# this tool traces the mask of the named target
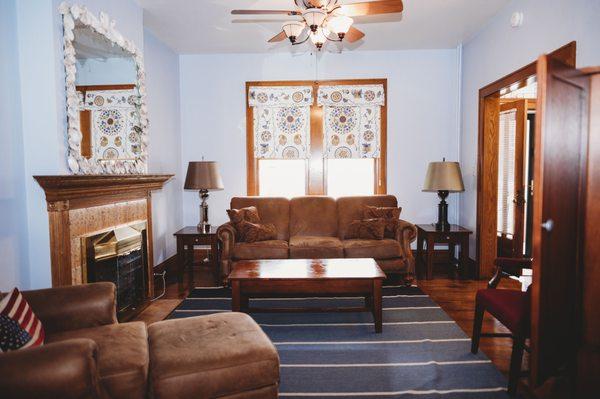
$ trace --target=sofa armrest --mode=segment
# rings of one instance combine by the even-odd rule
[[[24,296],[41,322],[47,334],[78,329],[117,323],[116,312],[116,289],[115,284],[108,282],[95,283],[22,292]]]
[[[411,285],[415,277],[415,261],[410,244],[417,239],[417,230],[415,225],[409,222],[400,219],[396,230],[396,239],[399,243],[403,253],[406,267],[406,273],[404,279],[404,283],[407,285]]]
[[[60,398],[65,399],[74,398],[101,398],[101,391],[97,367],[97,345],[92,339],[71,339],[37,347],[18,350],[0,354],[0,396],[8,398]]]
[[[217,236],[221,243],[221,260],[230,260],[232,255],[233,249],[235,242],[236,231],[233,225],[229,222],[228,222],[218,227],[217,232]]]
[[[409,222],[400,219],[396,231],[396,240],[407,245],[407,248],[410,249],[410,245],[417,237],[417,230],[415,225]]]

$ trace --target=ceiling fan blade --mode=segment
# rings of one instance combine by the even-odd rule
[[[282,31],[267,41],[270,43],[279,42],[284,40],[288,37],[287,36],[284,31]]]
[[[283,10],[232,10],[231,13],[233,15],[252,15],[267,14],[278,15],[282,14],[287,15],[299,15],[301,14],[297,11]]]
[[[339,10],[341,14],[351,17],[358,16],[394,13],[402,12],[403,8],[402,0],[380,0],[382,1],[363,2],[350,4],[340,5]]]
[[[344,40],[350,43],[356,42],[365,36],[365,33],[352,26],[349,30],[344,37]]]

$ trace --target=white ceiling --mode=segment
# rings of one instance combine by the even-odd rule
[[[294,9],[292,0],[136,0],[144,9],[144,25],[179,54],[208,53],[253,53],[290,51],[289,42],[271,44],[266,41],[280,31],[282,22],[296,18],[283,16],[243,16],[230,14],[231,9]],[[355,26],[366,33],[366,38],[346,47],[354,50],[383,50],[452,48],[474,35],[501,8],[510,0],[404,0],[404,13],[355,18]],[[354,3],[358,0],[340,0],[341,4]]]

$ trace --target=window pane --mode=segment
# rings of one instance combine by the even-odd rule
[[[305,195],[306,191],[306,160],[273,160],[259,159],[259,196],[281,196],[290,198],[292,197]]]
[[[374,195],[374,189],[375,180],[374,171],[374,159],[370,158],[364,159],[327,159],[327,195],[334,197],[358,195]]]

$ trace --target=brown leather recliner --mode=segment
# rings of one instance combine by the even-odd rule
[[[112,398],[211,398],[260,399],[276,398],[278,394],[279,360],[276,349],[262,330],[249,316],[239,313],[219,314],[156,322],[147,328],[144,322],[117,323],[114,283],[94,283],[82,285],[22,292],[25,298],[44,327],[46,335],[45,345],[0,354],[0,398],[59,398],[63,399]]]
[[[324,196],[306,196],[289,199],[274,197],[233,197],[229,206],[236,209],[251,206],[256,206],[262,222],[275,224],[277,231],[277,239],[252,243],[236,242],[236,234],[234,226],[230,222],[220,226],[217,233],[222,244],[221,261],[221,269],[225,277],[230,273],[236,261],[258,259],[315,258],[374,258],[386,274],[400,274],[407,284],[414,279],[415,264],[410,245],[416,238],[416,226],[400,219],[394,240],[390,238],[381,240],[345,239],[346,231],[350,223],[355,220],[363,219],[363,209],[365,205],[385,207],[398,207],[396,196],[389,195],[375,195],[333,198]]]
[[[148,367],[149,361],[146,326],[144,322],[116,323],[115,285],[109,282],[21,292],[43,325],[46,336],[44,345],[0,354],[0,392],[8,398],[146,398]]]

